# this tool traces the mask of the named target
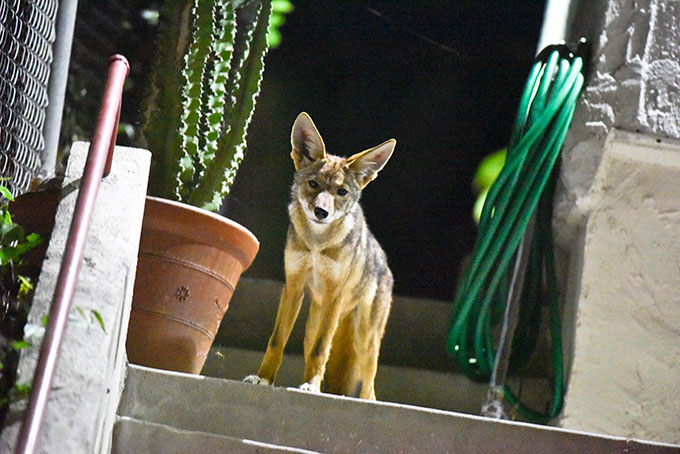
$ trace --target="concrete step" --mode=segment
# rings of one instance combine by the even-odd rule
[[[143,421],[127,417],[120,417],[115,421],[113,436],[113,443],[111,454],[128,454],[133,453],[156,454],[209,454],[222,453],[245,454],[314,454],[319,452],[278,446],[275,445],[202,432],[177,429],[171,426]]]
[[[472,381],[459,370],[456,363],[446,351],[445,346],[449,331],[451,302],[395,295],[385,335],[380,347],[380,363],[376,380],[376,396],[381,400],[473,414],[478,414],[487,394],[487,384]],[[257,371],[274,324],[283,282],[271,280],[243,277],[239,282],[224,318],[202,373],[206,375],[239,380]],[[545,410],[550,407],[552,394],[551,375],[543,369],[550,363],[550,353],[544,342],[540,342],[535,357],[521,372],[521,377],[510,377],[509,384],[520,394],[522,402],[537,410]],[[286,347],[286,354],[277,378],[277,385],[296,386],[300,385],[304,367],[302,358],[304,334],[309,302],[306,297]]]
[[[375,385],[377,398],[383,401],[472,414],[478,414],[485,399],[488,387],[487,383],[474,382],[462,374],[409,367],[400,367],[382,364],[378,368]],[[207,358],[201,375],[237,380],[241,380],[248,375],[256,373],[264,352],[234,348],[213,346]],[[276,386],[295,387],[301,385],[304,368],[304,358],[297,354],[286,354],[277,376]],[[543,408],[550,398],[550,387],[547,380],[538,378],[525,378],[522,383],[522,388],[533,391],[522,395],[523,401],[533,408]]]
[[[328,453],[520,453],[621,453],[625,452],[678,453],[678,447],[596,435],[515,422],[508,422],[425,408],[304,392],[294,389],[250,385],[244,382],[156,370],[130,364],[125,388],[119,409],[119,416],[170,427],[182,431],[203,433],[243,440],[251,440],[270,445]],[[119,432],[113,444],[121,440]]]

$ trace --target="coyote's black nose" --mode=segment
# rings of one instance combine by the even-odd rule
[[[325,210],[319,207],[315,207],[314,209],[314,213],[316,217],[320,220],[326,219],[325,218],[328,216],[328,212]]]

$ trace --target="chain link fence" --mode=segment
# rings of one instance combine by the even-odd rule
[[[15,195],[27,190],[32,179],[40,168],[40,153],[45,145],[42,132],[48,100],[47,86],[52,58],[52,44],[55,38],[55,21],[58,5],[57,0],[0,0],[0,177],[7,179],[3,183]]]

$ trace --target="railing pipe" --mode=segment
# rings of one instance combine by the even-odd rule
[[[88,234],[97,194],[102,177],[108,174],[113,151],[119,118],[123,83],[129,71],[129,65],[124,56],[115,55],[109,60],[108,75],[105,89],[77,198],[73,217],[50,310],[47,324],[24,421],[15,453],[20,454],[33,453],[36,447],[41,424],[43,419],[64,333]]]

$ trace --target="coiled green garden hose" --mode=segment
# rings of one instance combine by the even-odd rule
[[[501,322],[509,290],[512,271],[511,263],[528,228],[532,215],[536,213],[525,279],[522,288],[518,321],[509,367],[516,367],[531,353],[538,335],[540,300],[544,298],[549,306],[549,327],[551,335],[553,386],[553,400],[548,413],[538,412],[523,405],[509,387],[505,386],[505,399],[524,417],[531,421],[546,423],[561,412],[564,392],[564,375],[562,354],[560,310],[555,283],[554,255],[552,239],[552,182],[550,177],[572,118],[577,99],[584,83],[582,59],[571,54],[565,45],[547,47],[538,56],[526,83],[507,150],[506,164],[490,189],[482,211],[474,253],[455,298],[451,328],[446,347],[467,375],[476,380],[488,380],[492,372],[496,350],[492,332]]]

